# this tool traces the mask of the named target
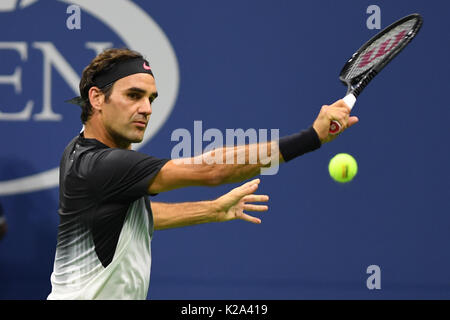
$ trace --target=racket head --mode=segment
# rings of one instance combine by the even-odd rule
[[[415,13],[407,16],[393,23],[378,33],[357,50],[346,63],[341,71],[339,78],[344,84],[348,86],[348,93],[352,93],[357,97],[364,88],[373,78],[379,72],[396,56],[404,49],[417,34],[423,24],[423,20],[420,14]]]

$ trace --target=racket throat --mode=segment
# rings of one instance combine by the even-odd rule
[[[367,85],[378,73],[379,72],[374,69],[372,69],[360,80],[355,85],[351,85],[349,86],[347,91],[347,95],[352,94],[357,98],[360,94],[362,91]]]

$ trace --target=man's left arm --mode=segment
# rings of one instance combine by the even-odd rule
[[[254,202],[264,202],[268,201],[268,195],[254,195],[253,193],[257,190],[260,180],[256,179],[244,184],[234,189],[222,196],[214,200],[208,201],[177,203],[171,203],[151,202],[155,230],[181,227],[205,223],[216,222],[221,222],[239,219],[257,224],[261,223],[260,219],[247,214],[243,211],[251,211],[260,212],[267,211],[268,207],[265,205],[251,204]]]

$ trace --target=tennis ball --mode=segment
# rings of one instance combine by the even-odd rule
[[[349,154],[343,153],[339,153],[332,158],[329,163],[328,169],[331,177],[336,181],[341,183],[345,183],[351,181],[357,173],[358,168],[356,160]]]

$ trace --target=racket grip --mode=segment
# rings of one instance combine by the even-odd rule
[[[335,135],[341,131],[342,125],[336,120],[332,120],[330,126],[329,134]],[[356,101],[356,97],[351,93],[350,93],[343,98],[343,100],[349,109],[352,110],[353,107]]]
[[[356,101],[356,97],[351,93],[347,95],[342,99],[346,104],[349,108],[351,111]]]

